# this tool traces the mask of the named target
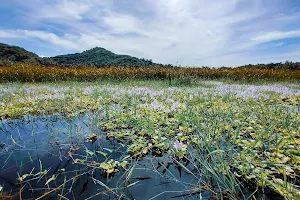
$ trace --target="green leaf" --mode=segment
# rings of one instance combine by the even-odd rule
[[[126,169],[127,163],[127,161],[123,161],[120,165],[122,168]]]
[[[94,156],[95,154],[95,153],[87,149],[86,148],[86,153],[90,155],[90,156]]]
[[[55,181],[56,180],[56,176],[54,175],[49,179],[48,180],[45,184],[46,185],[48,185],[51,181]]]
[[[109,174],[114,172],[115,171],[114,167],[111,167],[107,169],[106,173]]]
[[[139,181],[135,181],[137,182],[132,183],[127,186],[127,188],[131,187],[137,184]]]
[[[22,182],[29,176],[31,175],[29,174],[25,174],[18,178],[19,181]]]
[[[81,159],[76,159],[75,158],[74,163],[82,163],[82,165],[85,161]]]
[[[143,154],[147,154],[148,152],[148,148],[144,148],[143,150]]]
[[[106,148],[102,148],[105,150],[110,152],[111,154],[113,151],[113,150]]]
[[[93,180],[95,184],[98,184],[106,188],[107,190],[112,191],[112,189],[110,188],[105,184],[99,180],[98,180],[94,178],[91,179]]]
[[[103,155],[105,157],[107,157],[107,154],[101,151],[96,151],[96,153]]]
[[[126,181],[129,181],[130,177],[131,177],[136,165],[136,163],[135,161],[127,176],[126,177]]]
[[[103,161],[100,165],[100,168],[107,170],[108,169],[110,165],[108,163],[104,162]]]

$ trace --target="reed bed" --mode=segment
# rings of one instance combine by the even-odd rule
[[[219,78],[237,80],[254,81],[263,79],[266,80],[272,80],[276,81],[281,80],[300,80],[300,70],[276,69],[246,68],[178,68],[156,67],[107,67],[103,68],[83,67],[72,68],[60,67],[47,67],[23,65],[16,65],[14,66],[0,66],[0,80],[4,82],[8,81],[13,82],[17,81],[22,82],[39,82],[68,81],[72,80],[75,81],[91,81],[108,79],[117,80],[170,80],[168,81],[177,80],[188,83],[196,79],[202,78],[203,79],[221,79]]]

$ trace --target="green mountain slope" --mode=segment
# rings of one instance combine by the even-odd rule
[[[0,43],[0,65],[12,65],[17,63],[21,63],[35,65],[55,65],[56,63],[52,60],[49,58],[42,58],[40,57],[36,54],[28,51],[23,48],[15,46],[8,45],[6,44]]]
[[[93,66],[97,67],[114,66],[141,67],[154,66],[158,66],[175,67],[171,65],[164,65],[152,62],[152,60],[141,59],[127,55],[119,55],[100,47],[96,47],[92,49],[84,51],[81,53],[62,55],[57,56],[48,58],[41,58],[36,54],[28,51],[23,48],[16,46],[7,45],[0,42],[0,66],[6,66],[23,63],[31,65],[52,66]],[[292,62],[286,61],[286,62],[263,64],[252,64],[241,66],[239,68],[253,68],[276,69],[281,69],[300,70],[300,62]]]
[[[138,59],[140,58],[133,57],[126,55],[118,55],[111,52],[103,48],[97,47],[92,49],[84,51],[85,52],[79,53],[71,54],[52,57],[50,58],[52,59],[60,65],[85,66],[94,66],[98,67],[109,66],[128,66],[132,67],[161,65],[162,64],[157,64],[152,62],[152,60]]]

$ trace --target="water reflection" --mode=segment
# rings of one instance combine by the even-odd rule
[[[173,162],[172,158],[168,154],[161,157],[154,157],[150,155],[137,161],[132,158],[128,158],[126,152],[126,144],[119,144],[115,141],[110,141],[106,139],[105,134],[97,126],[101,115],[97,113],[95,114],[86,114],[71,119],[60,116],[27,117],[17,120],[5,120],[0,122],[0,184],[8,194],[15,195],[13,199],[19,199],[21,194],[22,199],[59,199],[171,199],[169,198],[199,199],[197,187],[198,183],[196,178],[186,172]],[[100,168],[93,164],[112,159],[121,161],[127,158],[130,160],[126,170],[122,169],[118,172],[110,175],[105,174]],[[86,140],[93,132],[99,137],[94,143]],[[74,159],[83,160],[84,163],[74,163]],[[203,192],[202,197],[209,197],[209,194]],[[194,169],[187,162],[186,166],[191,170]],[[18,178],[25,178],[21,183]],[[94,152],[102,152],[106,155],[100,154]]]

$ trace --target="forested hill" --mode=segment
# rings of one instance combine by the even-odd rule
[[[111,66],[121,66],[136,67],[157,66],[162,64],[153,63],[152,60],[141,59],[127,55],[119,55],[105,49],[103,48],[97,47],[92,49],[84,51],[85,52],[72,54],[63,55],[52,57],[50,58],[60,65],[83,66],[94,66],[98,67]]]
[[[30,65],[53,66],[64,66],[68,67],[87,66],[100,67],[113,66],[136,67],[163,66],[175,67],[171,65],[164,65],[152,62],[152,60],[141,59],[127,55],[119,55],[100,47],[96,47],[92,49],[84,51],[81,53],[62,55],[57,56],[48,58],[40,57],[36,54],[28,51],[23,48],[0,43],[0,66],[8,66],[22,63]],[[238,67],[241,68],[253,68],[276,69],[281,69],[300,70],[300,62],[292,62],[286,61],[286,62],[263,64],[251,64]]]
[[[257,68],[274,69],[287,69],[296,70],[300,70],[300,62],[291,62],[287,61],[283,63],[282,62],[278,63],[259,64],[255,64],[253,65],[251,64],[242,66],[239,68]]]
[[[44,66],[53,65],[57,65],[54,61],[49,58],[42,58],[40,57],[36,54],[28,51],[23,48],[17,46],[13,46],[1,43],[0,44],[0,65],[11,65],[19,63],[21,63],[33,65],[46,65]]]

